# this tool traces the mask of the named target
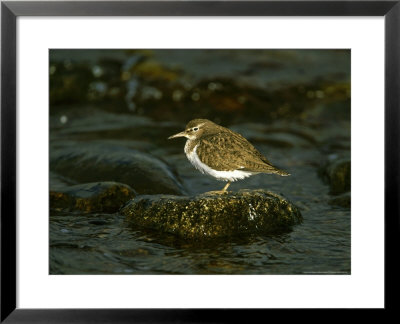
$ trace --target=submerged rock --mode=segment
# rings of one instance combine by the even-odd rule
[[[113,182],[98,182],[96,183],[91,183],[76,185],[60,189],[50,191],[50,209],[56,211],[79,211],[87,213],[96,212],[113,213],[119,210],[122,205],[134,197],[136,194],[134,190],[128,186],[124,184]]]
[[[151,154],[128,148],[121,145],[115,145],[108,143],[88,142],[90,143],[64,142],[54,144],[50,151],[50,170],[79,183],[112,181],[124,183],[135,189],[140,194],[183,194],[183,188],[168,165]]]
[[[197,239],[229,236],[247,233],[275,233],[290,230],[292,226],[302,222],[302,217],[298,208],[283,197],[264,190],[241,190],[237,192],[228,192],[224,194],[218,194],[210,192],[191,197],[187,196],[157,195],[152,196],[146,195],[136,197],[125,206],[120,211],[131,224],[175,234],[188,239]]]
[[[345,208],[351,208],[351,194],[348,192],[337,196],[333,198],[328,201],[329,205],[342,207]]]

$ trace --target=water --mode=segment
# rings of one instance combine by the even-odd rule
[[[290,233],[273,236],[249,235],[228,240],[222,239],[199,243],[186,242],[170,235],[163,235],[159,233],[134,229],[126,225],[122,216],[117,214],[107,215],[98,214],[94,215],[52,216],[50,221],[51,241],[50,257],[51,261],[50,272],[54,274],[77,273],[106,274],[296,274],[329,273],[349,274],[350,270],[350,238],[348,211],[322,211],[312,220],[306,212],[303,225],[298,226]]]
[[[95,52],[70,50],[51,52],[50,131],[51,191],[79,183],[81,179],[68,177],[54,171],[56,162],[51,159],[56,150],[70,150],[71,146],[96,145],[124,147],[146,153],[170,166],[172,176],[181,183],[187,194],[195,194],[223,188],[223,184],[201,174],[190,165],[183,152],[184,140],[167,141],[167,137],[182,130],[187,121],[196,117],[210,118],[242,134],[275,164],[291,173],[290,177],[258,175],[231,185],[230,190],[264,188],[283,195],[300,208],[304,221],[290,232],[273,235],[252,234],[196,242],[184,240],[173,235],[136,227],[126,222],[118,212],[111,214],[50,210],[50,274],[326,274],[351,274],[351,212],[349,206],[350,193],[333,195],[330,185],[322,175],[326,164],[341,158],[350,158],[350,54],[345,51],[174,51],[129,51]],[[97,181],[114,181],[118,174],[117,168],[114,176],[109,171],[107,180],[99,172]],[[332,199],[343,196],[345,204],[334,204]],[[69,81],[79,79],[79,90]],[[75,170],[71,161],[70,170]]]

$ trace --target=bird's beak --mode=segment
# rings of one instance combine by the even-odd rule
[[[179,137],[186,137],[186,132],[184,131],[181,132],[176,134],[169,137],[168,139],[171,139]]]

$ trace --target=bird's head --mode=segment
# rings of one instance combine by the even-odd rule
[[[185,130],[181,132],[171,136],[167,139],[171,139],[179,137],[185,137],[191,140],[194,140],[199,138],[205,135],[206,134],[212,134],[214,129],[215,131],[219,126],[209,120],[205,119],[195,119],[193,120],[192,120],[186,125]]]

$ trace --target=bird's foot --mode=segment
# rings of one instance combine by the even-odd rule
[[[217,195],[226,194],[229,192],[226,190],[215,190],[217,191],[213,191],[205,192],[208,194]]]
[[[228,181],[227,183],[222,190],[212,191],[206,193],[213,194],[224,194],[229,192],[227,190],[231,183],[231,181]]]

